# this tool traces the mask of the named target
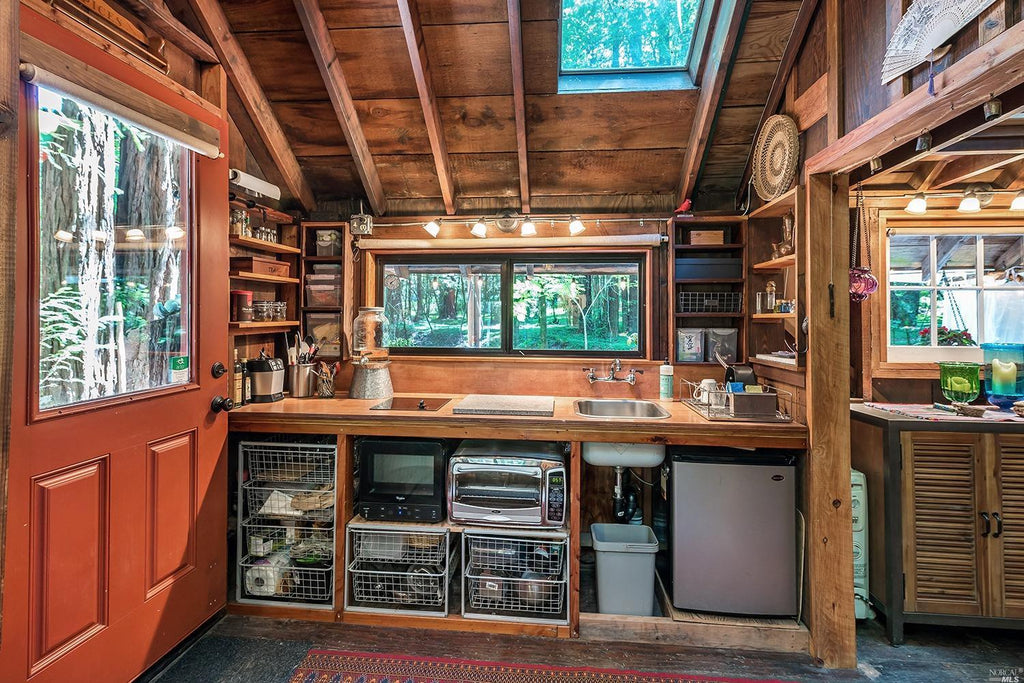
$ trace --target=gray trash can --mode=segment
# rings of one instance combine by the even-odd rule
[[[658,549],[658,540],[649,526],[634,525],[594,523],[590,529],[596,555],[597,593],[598,609],[600,613],[645,616],[652,616],[654,608],[655,557]]]

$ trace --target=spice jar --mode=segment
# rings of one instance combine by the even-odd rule
[[[255,301],[252,306],[253,312],[253,322],[267,322],[273,320],[272,305],[273,302],[269,301]]]
[[[287,303],[284,301],[275,301],[273,304],[273,320],[276,322],[281,322],[286,320],[287,316]]]

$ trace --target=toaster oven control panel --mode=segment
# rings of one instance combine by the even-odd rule
[[[565,518],[565,505],[566,491],[564,470],[560,469],[547,470],[546,474],[548,483],[547,512],[546,518],[549,523],[558,524],[563,523]]]

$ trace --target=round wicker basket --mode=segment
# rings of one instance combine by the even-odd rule
[[[793,119],[784,115],[774,115],[767,120],[761,130],[756,146],[752,166],[752,178],[755,190],[760,198],[764,201],[774,200],[786,192],[792,184],[796,174],[799,156],[799,131]]]

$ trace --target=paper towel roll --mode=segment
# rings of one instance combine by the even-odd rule
[[[289,572],[290,556],[287,550],[273,554],[261,560],[245,572],[245,582],[246,592],[251,595],[261,597],[267,597],[287,593]]]

